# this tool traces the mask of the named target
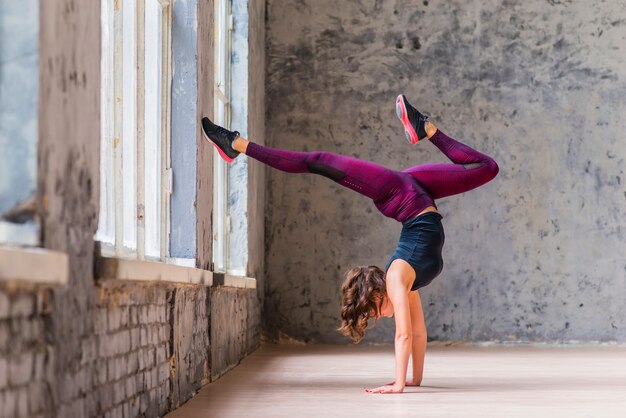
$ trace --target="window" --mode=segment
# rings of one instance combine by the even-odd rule
[[[18,2],[4,2],[0,10],[0,37],[3,41],[0,50],[0,150],[0,220],[0,243],[38,246],[39,242],[38,225],[35,221],[35,197],[37,172],[38,102],[39,58],[38,47],[39,25],[39,2],[35,0],[27,0]]]
[[[141,259],[166,260],[169,250],[169,198],[171,191],[170,148],[171,12],[170,3],[164,0],[102,0],[102,25],[101,166],[100,224],[95,238],[101,242],[103,254]]]
[[[216,2],[215,23],[216,38],[215,55],[215,119],[218,124],[238,130],[242,136],[247,137],[248,115],[248,75],[250,70],[248,63],[248,0],[221,0]],[[214,239],[213,243],[214,269],[238,276],[245,276],[247,272],[248,254],[248,215],[247,211],[248,201],[248,159],[239,157],[232,164],[226,164],[215,151],[214,196]]]
[[[230,70],[232,27],[231,5],[229,0],[216,0],[215,5],[215,49],[214,122],[219,125],[230,128],[230,87],[231,77]],[[228,252],[228,227],[230,223],[227,208],[227,190],[228,166],[214,149],[214,205],[213,228],[213,257],[214,271],[225,272],[227,268]]]

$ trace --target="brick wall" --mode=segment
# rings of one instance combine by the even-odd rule
[[[54,332],[47,332],[48,327],[64,312],[55,312],[49,302],[55,292],[43,289],[0,286],[0,417],[59,416],[150,417],[163,415],[191,398],[201,386],[219,377],[260,344],[258,306],[255,289],[211,288],[204,286],[126,282],[115,280],[106,280],[94,287],[87,312],[88,325],[82,337],[74,341],[77,354],[67,371],[55,371],[54,355],[62,355],[63,343],[59,345]]]
[[[0,288],[0,417],[41,416],[50,399],[46,381],[51,376],[50,359],[52,353],[46,341],[46,326],[49,321],[48,303],[49,292],[45,290],[10,288]]]

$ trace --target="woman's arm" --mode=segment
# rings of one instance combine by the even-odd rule
[[[427,340],[427,331],[425,323],[421,301],[418,291],[411,291],[409,295],[409,300],[412,329],[412,379],[407,382],[407,385],[412,386],[420,386],[423,376],[424,359],[426,350]]]
[[[412,334],[411,315],[409,303],[409,291],[414,275],[413,269],[409,266],[405,266],[400,263],[396,263],[397,260],[394,262],[398,268],[390,268],[387,273],[386,280],[386,284],[387,296],[393,305],[396,329],[394,342],[395,354],[395,380],[393,385],[386,385],[367,391],[377,393],[402,393],[406,384],[406,376],[413,338]]]

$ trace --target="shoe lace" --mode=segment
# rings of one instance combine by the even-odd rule
[[[215,126],[215,130],[220,134],[226,135],[229,136],[232,132],[227,129],[222,127],[218,125],[213,125]]]

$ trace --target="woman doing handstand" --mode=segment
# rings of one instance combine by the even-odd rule
[[[468,191],[488,182],[497,175],[499,168],[492,158],[475,150],[446,135],[409,103],[403,94],[396,99],[396,112],[404,127],[407,140],[413,145],[426,137],[454,163],[431,164],[415,166],[402,171],[395,171],[368,161],[329,152],[296,152],[266,147],[250,142],[239,135],[214,124],[207,118],[202,119],[203,132],[213,143],[222,157],[230,163],[240,152],[279,170],[290,173],[314,173],[327,177],[341,185],[369,197],[383,214],[403,223],[399,242],[384,271],[376,266],[355,267],[348,272],[342,287],[341,332],[358,342],[362,339],[369,319],[395,315],[395,381],[366,391],[372,393],[401,393],[405,386],[417,386],[421,384],[426,346],[426,328],[418,289],[427,285],[441,272],[443,265],[441,253],[445,237],[435,200]],[[409,356],[413,358],[412,379],[406,379]]]

